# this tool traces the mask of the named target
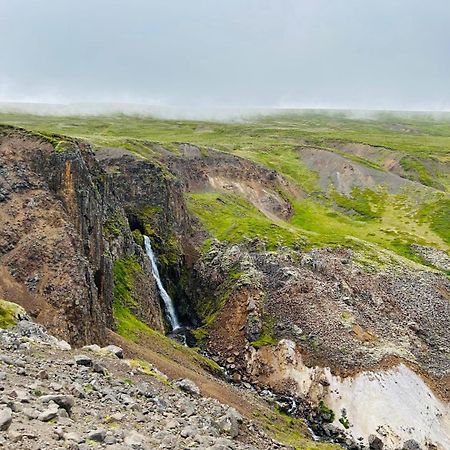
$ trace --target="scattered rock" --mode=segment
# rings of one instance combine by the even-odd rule
[[[30,408],[26,408],[21,412],[25,415],[24,416],[31,420],[36,419],[38,418],[39,414],[39,412],[34,409]]]
[[[115,436],[111,434],[110,435],[106,435],[105,440],[104,438],[104,443],[107,445],[113,445],[117,443],[117,440]]]
[[[47,422],[57,417],[58,413],[58,412],[57,408],[48,408],[48,409],[42,412],[38,415],[38,420],[45,422]]]
[[[56,404],[60,407],[67,411],[68,414],[72,413],[71,412],[72,407],[74,406],[75,402],[73,397],[68,395],[46,395],[40,397],[40,400],[44,403],[54,402]]]
[[[93,362],[92,370],[95,372],[105,376],[107,375],[107,369],[103,366],[100,364],[95,362],[94,364]]]
[[[37,375],[39,379],[44,380],[48,380],[49,378],[48,372],[47,371],[43,369],[44,370],[40,370]]]
[[[92,359],[85,355],[82,354],[75,356],[75,361],[77,365],[86,366],[92,366]]]
[[[234,416],[227,414],[220,418],[218,422],[218,426],[221,432],[223,432],[229,435],[233,438],[237,437],[239,433],[239,426],[238,422]]]
[[[177,387],[183,391],[188,393],[191,395],[195,396],[199,396],[200,394],[200,390],[196,384],[192,381],[188,379],[182,379],[174,382],[173,384]]]
[[[418,442],[412,439],[407,441],[403,444],[402,450],[421,450],[421,447]]]
[[[144,436],[141,434],[135,431],[131,431],[126,434],[124,442],[125,444],[126,445],[134,449],[137,449],[141,448],[145,440]]]
[[[383,442],[378,436],[374,435],[369,435],[368,441],[370,450],[383,450],[384,446],[384,444]]]
[[[72,431],[67,433],[66,433],[63,435],[64,439],[68,441],[72,441],[78,444],[84,442],[84,438],[82,437],[80,433]]]
[[[93,345],[86,345],[81,348],[84,350],[86,350],[91,351],[97,353],[99,353],[101,351],[101,347],[100,346],[96,344],[91,344]]]
[[[123,352],[122,348],[119,347],[114,345],[109,345],[105,347],[102,350],[112,354],[121,359],[123,358]]]
[[[90,441],[100,442],[98,443],[104,442],[106,436],[106,432],[103,430],[94,430],[88,434],[87,439],[92,440]]]
[[[2,408],[4,409],[0,409],[0,431],[4,431],[8,430],[12,422],[12,410],[9,408]]]

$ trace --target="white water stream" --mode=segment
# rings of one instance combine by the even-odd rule
[[[151,246],[151,242],[148,236],[144,235],[144,240],[146,253],[149,258],[151,262],[152,270],[153,275],[156,281],[159,292],[163,301],[168,318],[173,331],[174,331],[180,328],[180,324],[178,320],[177,316],[173,302],[171,298],[165,289],[160,278],[156,257],[153,251]]]

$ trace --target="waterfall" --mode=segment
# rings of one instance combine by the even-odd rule
[[[180,326],[174,306],[173,302],[171,298],[165,289],[160,278],[159,271],[157,265],[156,257],[153,252],[151,245],[151,242],[148,236],[144,235],[144,240],[146,253],[149,258],[151,262],[152,269],[152,273],[156,281],[159,292],[163,301],[168,318],[173,331],[174,331],[180,328]]]

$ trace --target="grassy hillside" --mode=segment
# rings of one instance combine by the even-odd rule
[[[67,117],[0,113],[0,123],[16,125],[54,137],[54,133],[85,139],[97,147],[123,147],[150,158],[158,158],[158,151],[147,142],[161,142],[169,151],[178,152],[177,142],[188,142],[206,148],[211,147],[240,156],[275,170],[302,190],[304,197],[289,199],[293,207],[292,218],[286,221],[267,216],[243,198],[221,192],[192,193],[188,195],[188,205],[214,237],[236,242],[245,237],[265,238],[271,248],[280,245],[336,245],[359,246],[366,241],[420,262],[410,249],[412,243],[431,246],[448,252],[450,244],[450,115],[433,116],[420,114],[381,113],[361,119],[345,113],[310,112],[284,113],[225,123],[208,121],[167,120],[123,115]],[[344,172],[351,174],[341,183]],[[322,160],[315,157],[322,153]]]

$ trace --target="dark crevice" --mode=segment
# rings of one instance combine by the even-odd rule
[[[164,241],[158,236],[151,236],[152,246],[158,260],[158,267],[161,279],[165,288],[172,299],[180,322],[188,329],[198,327],[200,322],[192,305],[192,297],[191,288],[194,284],[191,279],[191,270],[186,267],[184,255],[180,255],[177,262],[172,264],[162,264],[162,253],[161,249],[164,249]],[[145,226],[141,218],[136,214],[132,212],[127,212],[127,218],[131,231],[138,230],[142,235],[146,234]],[[165,306],[161,302],[161,307]]]

